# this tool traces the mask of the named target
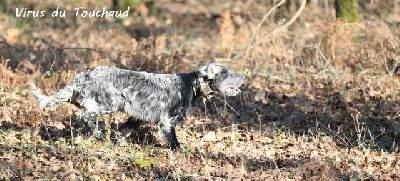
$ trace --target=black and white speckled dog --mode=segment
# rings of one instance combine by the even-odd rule
[[[98,115],[120,111],[126,112],[132,117],[155,124],[159,126],[158,132],[160,136],[168,145],[172,149],[179,147],[179,143],[176,137],[175,127],[178,123],[182,122],[188,111],[194,99],[201,96],[210,98],[214,91],[219,91],[229,96],[236,96],[240,91],[240,87],[245,77],[237,73],[233,73],[226,67],[220,64],[211,63],[201,67],[192,73],[176,74],[155,74],[144,72],[139,72],[107,67],[100,67],[80,73],[74,79],[74,80],[54,95],[50,96],[45,96],[33,85],[33,94],[37,99],[41,109],[55,108],[59,104],[63,102],[69,102],[77,106],[81,109],[81,118],[98,139],[104,138],[104,134],[99,131],[93,122]]]

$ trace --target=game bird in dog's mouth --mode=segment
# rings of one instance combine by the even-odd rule
[[[96,138],[101,139],[105,138],[104,134],[97,128],[93,122],[98,115],[120,111],[125,112],[130,116],[134,118],[158,125],[158,134],[168,145],[173,150],[180,146],[176,136],[175,129],[176,125],[184,120],[193,100],[198,97],[204,97],[208,98],[212,97],[214,91],[218,91],[228,96],[234,96],[241,92],[239,88],[243,82],[246,76],[240,74],[231,72],[228,68],[220,64],[215,63],[211,63],[197,69],[193,72],[180,74],[156,74],[144,72],[139,72],[107,67],[98,67],[94,69],[83,72],[75,76],[74,80],[68,84],[54,95],[48,96],[42,95],[33,83],[32,86],[32,92],[38,101],[39,107],[44,110],[54,108],[62,102],[68,102],[73,104],[80,108],[80,116],[83,121],[89,128]]]

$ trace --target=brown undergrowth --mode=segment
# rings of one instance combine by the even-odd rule
[[[50,8],[54,6],[49,0],[39,3],[23,1],[19,3],[8,1],[7,12],[0,15],[0,178],[29,180],[38,179],[82,180],[191,179],[320,180],[400,180],[399,147],[400,131],[398,62],[400,58],[400,32],[397,6],[387,7],[382,2],[362,7],[365,21],[355,24],[336,22],[332,16],[332,9],[323,4],[309,4],[295,23],[286,30],[281,31],[254,48],[245,56],[238,58],[247,49],[251,37],[262,17],[274,5],[268,2],[214,1],[160,1],[141,3],[134,11],[135,17],[117,20],[113,19],[55,18],[47,17],[40,19],[22,19],[11,16],[15,7],[26,5],[36,8]],[[178,136],[183,148],[173,153],[161,143],[152,125],[141,124],[130,140],[119,147],[114,146],[109,140],[101,142],[87,136],[76,107],[66,104],[53,111],[40,111],[29,91],[28,83],[34,83],[47,95],[55,93],[81,71],[102,65],[159,73],[188,72],[207,62],[217,62],[229,66],[232,70],[245,74],[247,79],[240,96],[229,98],[219,94],[209,102],[196,101],[184,123],[178,127]],[[290,3],[276,9],[253,37],[258,40],[290,19],[297,7],[296,3]],[[103,115],[98,121],[105,121],[109,130],[111,124],[126,122],[127,114]],[[106,2],[82,0],[82,6],[95,8],[109,6]],[[74,6],[73,2],[65,1],[58,5],[66,8]]]

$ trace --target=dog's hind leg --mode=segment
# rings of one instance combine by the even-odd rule
[[[99,129],[98,121],[96,120],[99,113],[93,112],[81,111],[80,115],[81,119],[89,129],[91,134],[97,139],[100,140],[105,140],[106,136],[105,135],[102,131],[102,129]],[[93,121],[96,121],[96,124],[93,123]],[[104,126],[99,126],[102,127]]]

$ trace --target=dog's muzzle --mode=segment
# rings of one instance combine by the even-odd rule
[[[232,74],[226,78],[221,84],[220,86],[223,93],[228,96],[235,96],[241,92],[241,91],[239,88],[242,84],[245,78],[245,76],[240,74]]]
[[[241,92],[242,91],[238,88],[232,87],[228,87],[230,88],[226,89],[224,94],[228,95],[229,96],[235,96]]]

